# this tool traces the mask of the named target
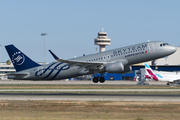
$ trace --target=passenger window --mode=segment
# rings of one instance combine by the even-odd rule
[[[164,46],[167,44],[163,43],[163,47]]]
[[[162,47],[162,44],[159,45]]]

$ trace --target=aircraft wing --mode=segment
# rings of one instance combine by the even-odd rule
[[[86,67],[84,68],[88,69],[88,68],[90,69],[94,69],[102,67],[102,65],[107,64],[107,62],[89,62],[81,61],[67,60],[62,59],[58,57],[50,50],[49,51],[52,55],[57,61],[67,63],[72,66]]]

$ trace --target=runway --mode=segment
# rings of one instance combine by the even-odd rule
[[[123,80],[110,81],[106,81],[103,83],[94,83],[91,81],[82,81],[68,80],[64,80],[48,81],[33,81],[23,80],[25,81],[17,80],[0,80],[0,84],[23,84],[27,85],[27,84],[31,85],[35,84],[33,85],[41,85],[39,84],[46,85],[137,85],[138,81],[131,81],[125,80],[121,81]],[[149,81],[146,83],[149,83],[149,85],[166,85],[167,83],[168,82],[153,81]]]
[[[180,91],[180,89],[0,89],[0,92],[137,92],[135,91],[140,92],[168,92],[172,91],[170,92]]]
[[[153,101],[170,102],[180,102],[180,95],[176,95],[166,94],[167,95],[160,94],[156,95],[158,94],[87,94],[69,93],[32,93],[0,93],[0,100],[47,100],[64,101]]]
[[[180,89],[0,89],[0,100],[46,100],[67,101],[65,100],[72,101],[157,101],[170,102],[168,101],[175,102],[180,102],[180,95],[175,95],[165,94],[167,95],[159,94],[117,94],[119,93],[111,94],[93,94],[92,92],[108,92],[135,91],[155,91],[165,92],[170,91],[180,91]],[[5,85],[11,85],[9,84],[16,85],[83,85],[112,85],[136,85],[137,83],[138,82],[132,81],[107,81],[104,83],[94,83],[91,81],[26,81],[6,80],[0,80],[0,84]],[[166,85],[166,82],[147,82],[151,85]],[[48,92],[62,92],[60,93],[42,93],[47,91]],[[89,94],[84,94],[81,92],[90,92]],[[77,92],[75,93],[67,93],[69,92]]]

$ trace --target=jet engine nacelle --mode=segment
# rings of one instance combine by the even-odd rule
[[[124,73],[132,71],[132,67],[130,66],[124,66],[124,72],[123,70]]]
[[[125,66],[121,63],[123,62],[118,61],[117,62],[111,63],[106,65],[105,67],[105,71],[109,73],[121,73],[128,72],[132,70],[131,66]]]

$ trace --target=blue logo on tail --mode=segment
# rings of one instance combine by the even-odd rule
[[[24,63],[25,59],[24,55],[22,54],[20,53],[22,52],[17,52],[13,54],[12,57],[12,63],[18,65],[22,65]]]

